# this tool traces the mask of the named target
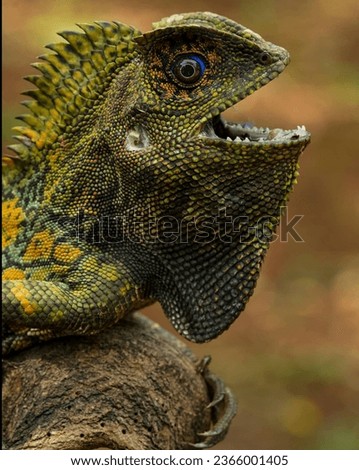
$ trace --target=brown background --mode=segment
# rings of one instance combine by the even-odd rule
[[[151,22],[169,14],[200,10],[209,10],[229,17],[260,33],[263,37],[288,49],[293,62],[278,79],[226,113],[227,117],[273,127],[291,127],[304,123],[313,135],[312,142],[301,158],[301,174],[289,205],[289,218],[297,214],[305,215],[296,228],[305,242],[297,243],[292,239],[274,242],[265,262],[257,289],[246,310],[229,331],[209,344],[190,346],[199,355],[212,354],[212,369],[230,385],[238,398],[239,412],[226,439],[216,448],[227,449],[352,449],[359,447],[359,287],[359,154],[359,28],[359,3],[355,0],[227,0],[191,1],[135,0],[129,2],[114,0],[89,1],[79,0],[56,1],[52,0],[3,0],[4,52],[3,66],[4,82],[4,144],[10,143],[11,127],[16,124],[14,117],[22,112],[20,92],[29,86],[20,77],[36,72],[28,65],[44,52],[42,45],[59,40],[54,32],[74,28],[74,23],[98,20],[119,20],[145,30],[151,29]],[[150,316],[173,331],[157,304],[145,310]]]

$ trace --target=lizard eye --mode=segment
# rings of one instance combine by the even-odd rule
[[[181,85],[188,86],[194,85],[196,83],[202,78],[205,72],[206,68],[206,63],[204,59],[200,55],[196,54],[187,54],[178,56],[174,62],[172,69],[172,72],[174,76]]]

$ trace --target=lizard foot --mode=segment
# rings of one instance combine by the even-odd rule
[[[203,440],[197,443],[191,443],[190,446],[196,449],[205,449],[213,446],[222,440],[225,436],[229,428],[231,422],[237,411],[237,402],[231,390],[227,387],[225,385],[221,379],[217,377],[209,371],[208,366],[211,360],[210,356],[205,356],[199,363],[197,367],[198,372],[202,374],[208,386],[211,398],[211,402],[207,406],[207,408],[212,408],[213,419],[212,417],[213,427],[207,431],[198,434]]]
[[[28,348],[42,342],[61,336],[62,335],[57,334],[50,330],[42,330],[34,328],[25,328],[16,332],[13,332],[5,327],[3,332],[4,336],[2,343],[2,355],[7,356],[13,352]]]

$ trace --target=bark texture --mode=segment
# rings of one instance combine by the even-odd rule
[[[200,362],[183,343],[151,321],[137,313],[120,322],[114,328],[95,336],[66,338],[39,345],[7,359],[3,363],[3,439],[6,449],[164,449],[205,448],[211,446],[223,438],[236,409],[232,395],[222,382],[208,371],[205,361]]]

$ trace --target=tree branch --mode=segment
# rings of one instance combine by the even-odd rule
[[[152,321],[136,313],[119,322],[115,327],[95,336],[65,338],[41,344],[4,360],[3,365],[4,378],[3,389],[3,438],[6,448],[17,449],[168,449],[205,448],[212,446],[223,438],[236,411],[236,404],[231,393],[218,378],[209,372],[206,358],[199,362],[186,346]]]

